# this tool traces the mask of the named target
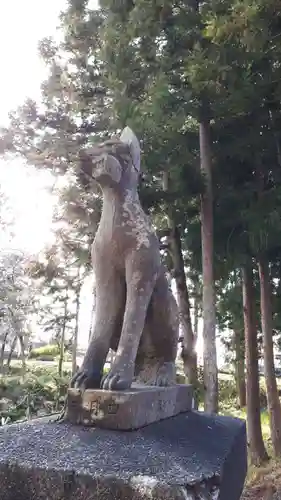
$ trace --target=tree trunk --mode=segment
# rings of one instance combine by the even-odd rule
[[[181,241],[179,232],[177,227],[174,227],[171,232],[171,249],[174,271],[174,277],[176,286],[178,303],[180,320],[183,334],[183,341],[182,356],[184,368],[184,372],[190,384],[195,386],[197,383],[197,358],[195,348],[195,342],[191,319],[189,294],[186,282],[186,277],[184,268],[184,264],[181,247]]]
[[[62,371],[64,356],[65,333],[66,329],[67,317],[67,315],[68,295],[66,292],[66,296],[64,302],[64,319],[61,333],[60,344],[60,350],[58,366],[58,373],[61,378],[62,376]]]
[[[239,329],[235,329],[234,332],[235,356],[235,374],[236,384],[238,399],[238,404],[239,408],[244,408],[246,405],[246,391],[245,368],[245,353],[244,340],[242,337],[241,331]]]
[[[26,374],[26,366],[25,349],[25,345],[23,335],[19,334],[18,337],[20,345],[20,354],[22,365],[22,378],[24,378]]]
[[[189,294],[187,286],[181,242],[181,238],[179,230],[174,220],[172,209],[168,207],[167,212],[168,225],[170,230],[169,239],[169,246],[171,255],[173,271],[173,276],[175,280],[180,321],[183,334],[183,341],[182,356],[184,368],[184,372],[190,384],[197,386],[197,358],[195,350],[194,336],[193,332],[191,319]],[[163,189],[166,193],[169,189],[169,176],[167,171],[163,173]]]
[[[254,311],[254,299],[253,284],[252,269],[251,264],[242,268],[243,286],[243,306],[245,334],[246,366],[247,373],[246,382],[247,418],[247,431],[249,444],[250,458],[252,464],[257,465],[268,459],[263,440],[261,427],[260,408],[259,376],[258,365],[257,332]]]
[[[276,154],[279,167],[281,167],[281,155],[280,134],[280,119],[278,116],[279,112],[275,110],[274,105],[273,103],[273,105],[268,107],[269,119],[270,124],[274,139],[276,147]],[[278,124],[278,120],[279,122],[279,127]]]
[[[76,308],[75,313],[75,326],[73,339],[72,348],[72,376],[76,373],[77,369],[77,350],[78,340],[79,320],[80,300],[80,292],[81,288],[82,287],[78,286],[76,292],[75,304]],[[80,269],[79,271],[79,278],[80,276]]]
[[[174,226],[171,230],[170,243],[173,262],[174,274],[173,272],[176,285],[180,320],[182,328],[183,338],[182,359],[183,361],[184,373],[187,378],[189,383],[195,386],[197,383],[197,358],[195,348],[194,338],[191,320],[189,295],[186,280],[183,257],[182,255],[180,234],[177,227]]]
[[[58,374],[61,378],[62,376],[62,371],[64,355],[64,348],[65,330],[65,325],[63,325],[60,342],[60,350],[58,366]]]
[[[12,358],[16,345],[17,339],[17,335],[15,335],[12,342],[8,356],[6,365],[7,369],[8,370],[9,370]]]
[[[198,337],[199,316],[200,314],[200,304],[201,300],[200,295],[200,288],[199,281],[195,281],[197,282],[194,282],[194,322],[193,329],[195,342],[197,341]]]
[[[5,348],[8,336],[8,330],[4,335],[1,347],[0,356],[0,374],[3,374],[4,370],[4,364]]]
[[[203,108],[199,128],[200,151],[201,171],[205,178],[205,190],[201,198],[201,229],[202,251],[203,294],[202,306],[203,310],[203,348],[204,370],[204,381],[205,393],[204,408],[206,412],[215,413],[218,411],[218,377],[216,347],[216,326],[215,303],[215,294],[213,264],[213,202],[211,166],[211,148],[210,125],[209,119],[204,116],[205,111]]]
[[[273,450],[274,456],[281,456],[281,410],[275,374],[272,329],[272,308],[271,304],[272,300],[272,292],[270,282],[268,260],[263,256],[259,256],[258,263],[260,282],[261,310],[261,319],[263,339],[264,357],[265,379],[267,395],[267,402],[269,415],[270,427]]]

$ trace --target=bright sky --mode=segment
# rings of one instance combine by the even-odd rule
[[[6,125],[9,111],[22,104],[27,97],[40,99],[40,85],[46,76],[46,70],[38,55],[37,47],[40,39],[46,36],[54,35],[58,24],[58,17],[65,4],[65,0],[56,0],[49,2],[41,0],[11,0],[7,2],[1,2],[0,11],[0,60],[1,68],[0,91],[0,125]],[[31,252],[38,252],[51,235],[50,230],[53,200],[51,195],[45,189],[53,184],[49,173],[38,173],[35,169],[25,168],[19,160],[7,163],[0,160],[0,183],[10,197],[16,221],[16,236],[12,246],[19,246]]]
[[[8,111],[13,108],[22,103],[25,97],[31,96],[35,98],[40,96],[40,84],[46,74],[44,67],[38,56],[37,49],[39,40],[47,36],[53,35],[58,24],[58,16],[65,4],[65,0],[56,0],[48,2],[41,0],[11,0],[8,2],[1,2],[0,11],[0,54],[1,70],[0,93],[0,122],[6,119]]]

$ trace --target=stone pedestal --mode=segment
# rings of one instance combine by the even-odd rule
[[[81,424],[87,426],[95,426],[108,429],[130,430],[137,429],[149,424],[174,416],[192,409],[193,393],[192,386],[184,385],[177,385],[169,387],[162,387],[133,385],[130,390],[122,391],[87,390],[83,393],[75,389],[68,389],[68,396],[66,419],[73,424]]]
[[[113,500],[238,500],[241,494],[246,473],[247,464],[245,422],[227,417],[210,416],[200,413],[191,411],[130,432],[115,431],[90,427],[74,426],[67,423],[46,423],[46,418],[28,423],[4,426],[0,430],[0,500]]]

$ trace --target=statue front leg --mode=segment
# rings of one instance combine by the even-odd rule
[[[140,340],[143,330],[148,307],[156,280],[157,274],[151,273],[149,279],[142,276],[140,272],[136,272],[127,279],[127,294],[125,312],[122,330],[120,339],[115,359],[109,373],[104,376],[101,385],[103,389],[112,390],[125,390],[130,388],[134,377],[135,362]]]
[[[81,367],[74,376],[71,382],[71,387],[78,388],[82,390],[93,388],[99,388],[101,383],[105,361],[109,351],[111,338],[115,329],[116,322],[120,314],[120,309],[124,308],[125,300],[125,283],[122,284],[119,277],[111,276],[107,279],[103,276],[103,283],[97,282],[96,310],[94,327],[90,342]]]

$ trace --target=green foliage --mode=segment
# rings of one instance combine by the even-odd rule
[[[52,359],[54,359],[54,357],[59,355],[60,349],[59,351],[59,346],[56,344],[50,344],[35,348],[30,350],[29,357],[31,359],[44,358],[48,357]]]
[[[37,348],[31,349],[31,350],[28,357],[30,359],[36,359],[39,361],[57,361],[60,354],[60,346],[57,344],[50,344]],[[68,351],[64,351],[64,361],[70,361],[71,359],[71,355]]]
[[[6,377],[0,378],[0,422],[2,418],[2,423],[10,423],[22,419],[29,418],[59,411],[63,405],[66,392],[69,382],[69,373],[65,372],[62,378],[58,377],[55,368],[36,366],[28,367],[26,378],[24,380],[17,374],[18,370],[16,366],[12,368],[12,373]]]

